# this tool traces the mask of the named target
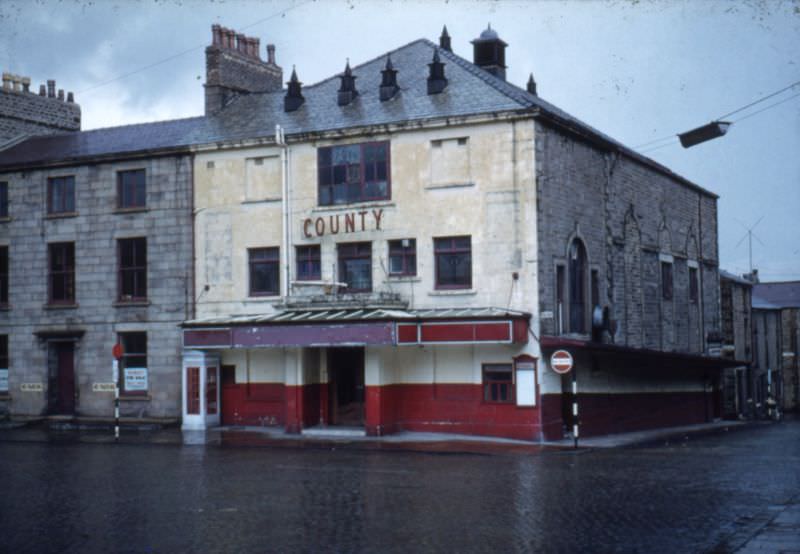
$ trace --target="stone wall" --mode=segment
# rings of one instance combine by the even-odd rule
[[[63,89],[56,93],[55,81],[49,81],[46,89],[43,84],[38,95],[29,90],[30,79],[3,73],[3,88],[0,88],[0,148],[4,142],[23,135],[49,134],[81,130],[81,107],[73,102],[71,92],[65,101]]]
[[[47,412],[48,340],[78,335],[75,346],[76,415],[113,417],[113,392],[95,392],[92,384],[111,382],[112,363],[111,350],[119,332],[143,331],[147,333],[148,394],[144,398],[122,401],[122,416],[178,418],[181,412],[181,344],[179,324],[189,316],[192,290],[191,165],[190,156],[174,156],[0,174],[0,181],[9,182],[9,220],[0,223],[0,244],[9,246],[9,307],[0,312],[0,333],[9,335],[9,398],[6,403],[11,415],[40,415]],[[147,301],[134,304],[118,303],[117,238],[147,237]],[[75,242],[75,306],[48,307],[48,243]],[[146,209],[117,211],[117,171],[143,168],[146,173]],[[77,213],[64,218],[46,214],[46,194],[48,177],[74,175]],[[23,384],[42,384],[42,392],[22,390]]]
[[[584,294],[588,305],[592,304],[591,273],[596,271],[600,308],[608,308],[613,333],[605,339],[623,345],[670,351],[703,352],[708,331],[719,331],[719,281],[718,277],[716,199],[626,156],[612,153],[538,122],[536,128],[536,176],[539,226],[539,306],[542,317],[541,332],[546,335],[559,334],[559,311],[556,300],[557,266],[562,265],[568,277],[568,246],[576,237],[585,245],[588,263]],[[673,278],[672,299],[664,298],[661,263],[670,264]],[[569,284],[565,282],[562,333],[577,334],[569,327],[568,314]],[[699,292],[697,302],[690,300],[690,276],[696,274]],[[586,337],[590,328],[590,306],[586,311]]]

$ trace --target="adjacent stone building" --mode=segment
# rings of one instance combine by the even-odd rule
[[[728,418],[755,417],[755,403],[761,404],[764,399],[756,397],[758,376],[753,363],[753,324],[752,293],[753,283],[749,280],[721,270],[720,279],[722,356],[729,359],[741,361],[741,366],[725,369],[724,380],[724,416]]]
[[[41,85],[38,94],[30,90],[31,81],[29,77],[23,77],[3,72],[0,93],[0,149],[29,136],[62,133],[81,130],[81,108],[74,102],[73,92],[68,92],[65,99],[63,88],[56,91],[56,81],[48,80],[46,85]]]

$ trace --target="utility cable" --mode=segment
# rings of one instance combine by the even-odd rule
[[[120,75],[78,91],[75,94],[82,94],[142,72],[165,63],[194,51],[205,48],[207,44],[202,44],[185,50],[127,73]],[[306,0],[287,8],[279,11],[245,26],[238,28],[241,30],[245,30],[265,22],[275,17],[284,15],[288,12],[315,0]]]
[[[731,115],[735,114],[755,105],[788,90],[789,90],[800,84],[800,81],[797,81],[789,85],[784,88],[772,93],[765,96],[742,107],[725,114],[717,118],[716,121],[721,120]]]

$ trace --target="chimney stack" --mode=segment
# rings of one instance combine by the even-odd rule
[[[429,76],[427,82],[427,91],[428,95],[437,94],[441,93],[446,88],[448,81],[445,75],[444,68],[445,64],[440,61],[439,53],[439,49],[435,48],[432,61],[429,65]]]
[[[59,89],[58,92],[58,98],[60,101],[64,101],[65,99],[64,89]]]
[[[531,72],[526,88],[528,93],[535,95],[537,95],[537,86],[532,74]]]
[[[11,76],[8,72],[3,72],[2,75],[2,88],[5,90],[10,90],[11,88]]]
[[[44,97],[47,95],[46,89],[44,84],[41,84],[39,90],[39,96]]]
[[[275,45],[273,44],[267,44],[267,50],[268,56],[267,63],[274,65],[276,65],[275,54]]]
[[[74,103],[74,97],[73,92],[68,92],[67,97],[67,102],[70,103]]]
[[[447,51],[452,52],[451,43],[451,37],[449,35],[445,24],[442,31],[439,42],[440,48]]]
[[[292,75],[289,82],[287,82],[288,89],[284,99],[284,112],[290,112],[295,111],[301,107],[304,102],[304,98],[302,95],[302,84],[298,79],[295,68],[293,67]]]
[[[23,77],[21,83],[22,81],[23,92],[29,93],[30,91],[30,87],[31,79],[28,77]]]
[[[337,97],[337,102],[339,106],[345,106],[349,104],[358,96],[358,92],[355,86],[355,80],[357,77],[353,76],[349,64],[349,60],[348,58],[345,70],[340,78],[341,82]]]
[[[13,89],[16,93],[21,91],[21,77],[15,74],[11,76],[12,81]]]
[[[48,94],[46,95],[50,98],[55,98],[56,84],[55,80],[47,80],[47,88]]]
[[[275,64],[275,47],[271,44],[268,49],[270,60],[268,64],[262,61],[260,53],[260,40],[216,24],[211,26],[212,34],[212,42],[206,49],[206,81],[205,86],[206,106],[205,115],[212,115],[218,112],[236,96],[256,92],[275,92],[282,89],[282,69]]]
[[[490,23],[485,31],[481,33],[480,37],[472,41],[474,49],[473,63],[499,78],[505,81],[506,75],[505,54],[505,49],[508,45],[499,37],[496,31],[492,29]]]
[[[382,74],[382,81],[379,90],[380,101],[386,101],[394,97],[394,96],[399,90],[397,83],[396,76],[397,72],[394,68],[389,55],[387,55],[387,59],[385,67],[381,72]]]

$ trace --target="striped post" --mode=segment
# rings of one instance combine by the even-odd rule
[[[119,438],[119,362],[115,359],[113,362],[113,378],[115,386],[115,399],[114,403],[115,407],[115,429],[114,427],[115,442],[118,442]]]
[[[573,411],[573,429],[574,449],[578,448],[579,433],[578,412],[577,381],[577,367],[572,367],[572,389],[573,401],[572,405]]]

